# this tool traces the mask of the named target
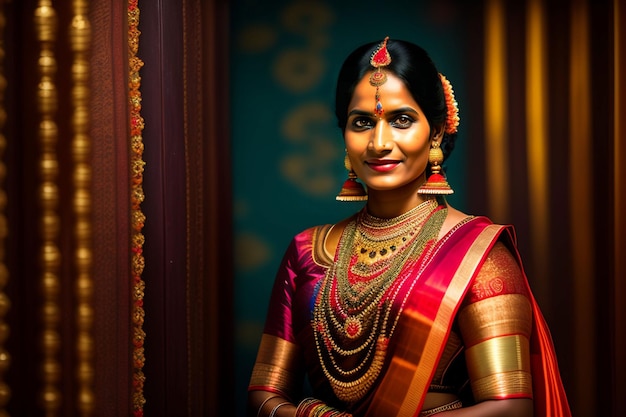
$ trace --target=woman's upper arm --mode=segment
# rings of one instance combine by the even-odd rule
[[[461,308],[459,315],[459,325],[466,351],[466,361],[472,389],[476,402],[492,400],[523,398],[532,398],[532,387],[529,342],[532,326],[532,310],[529,298],[527,285],[521,269],[507,248],[501,243],[497,243],[492,250],[477,276]]]

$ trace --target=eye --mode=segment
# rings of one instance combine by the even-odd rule
[[[356,130],[363,130],[371,128],[374,126],[374,122],[370,118],[360,116],[362,117],[357,117],[353,119],[351,123],[352,127]]]
[[[402,128],[405,129],[411,127],[415,120],[411,117],[405,114],[402,114],[397,117],[391,121],[391,125],[398,128]]]

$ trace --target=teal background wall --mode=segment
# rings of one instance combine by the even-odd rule
[[[461,124],[457,145],[447,164],[447,176],[456,193],[448,200],[462,211],[466,203],[465,184],[467,180],[464,135],[468,123],[463,117],[465,83],[464,64],[472,48],[464,43],[463,11],[458,2],[441,0],[419,1],[288,1],[233,0],[231,20],[231,118],[234,194],[236,353],[237,415],[245,415],[246,389],[262,330],[273,278],[284,251],[293,235],[304,229],[317,224],[337,222],[360,208],[363,203],[339,203],[334,198],[346,176],[343,166],[344,146],[334,116],[334,84],[342,61],[355,47],[365,42],[382,40],[385,36],[413,41],[428,51],[438,67],[452,82],[460,108]]]

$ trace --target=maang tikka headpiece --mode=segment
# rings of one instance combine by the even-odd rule
[[[376,69],[370,76],[369,81],[372,86],[376,87],[375,98],[375,108],[374,112],[380,117],[384,112],[380,99],[379,87],[387,81],[387,76],[381,69],[387,66],[391,63],[391,57],[387,49],[387,42],[389,38],[388,35],[373,53],[370,60],[370,64]]]

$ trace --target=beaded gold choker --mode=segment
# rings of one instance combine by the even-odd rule
[[[354,220],[347,225],[340,240],[336,260],[320,284],[313,312],[312,323],[318,355],[324,373],[337,397],[351,405],[361,399],[374,384],[383,367],[389,342],[417,276],[422,256],[436,240],[448,210],[434,199],[430,199],[405,214],[392,219],[382,219],[369,215],[364,208]]]

